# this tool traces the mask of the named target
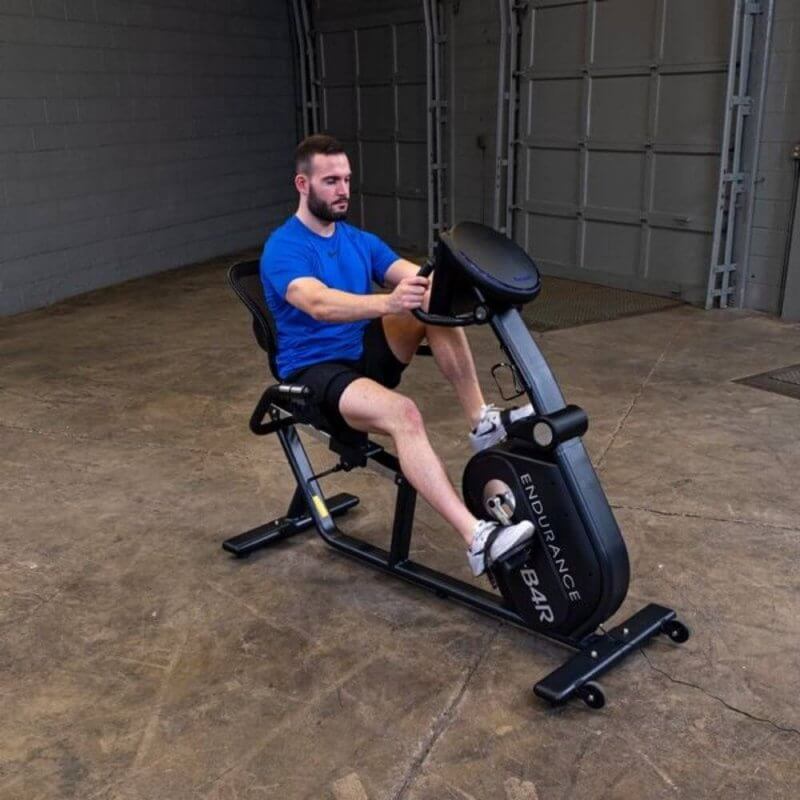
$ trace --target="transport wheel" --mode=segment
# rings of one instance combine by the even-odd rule
[[[662,628],[662,632],[666,635],[673,641],[680,644],[686,642],[690,636],[690,631],[688,627],[680,621],[673,619],[663,624]]]
[[[604,692],[599,684],[593,681],[589,681],[576,690],[576,695],[589,707],[596,710],[603,708],[606,702],[606,698]]]

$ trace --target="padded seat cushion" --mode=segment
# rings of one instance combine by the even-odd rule
[[[436,270],[442,268],[459,270],[491,301],[515,305],[520,305],[531,301],[539,294],[541,287],[539,271],[534,262],[523,249],[504,235],[487,226],[472,222],[461,222],[440,236],[440,260],[446,260],[445,264],[436,263]]]

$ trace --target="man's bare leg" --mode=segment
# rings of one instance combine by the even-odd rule
[[[410,362],[423,338],[427,337],[437,365],[444,376],[452,385],[471,427],[475,427],[479,420],[484,398],[478,379],[473,357],[465,332],[462,328],[449,328],[432,325],[424,325],[409,313],[384,316],[382,320],[387,341],[395,356],[404,363]]]
[[[437,365],[444,376],[452,384],[472,429],[477,425],[481,414],[481,408],[485,402],[478,378],[472,353],[464,329],[430,325],[425,327],[427,338]]]
[[[464,505],[452,486],[442,463],[429,442],[419,410],[412,400],[367,378],[361,378],[352,382],[345,390],[340,398],[339,409],[346,422],[359,431],[388,434],[392,437],[402,472],[408,481],[427,502],[450,524],[459,532],[468,546],[472,543],[477,521]]]

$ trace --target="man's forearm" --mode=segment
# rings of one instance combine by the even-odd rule
[[[318,320],[328,322],[347,322],[380,317],[388,313],[388,295],[379,293],[364,295],[350,293],[334,289],[328,288],[315,299],[311,315]]]

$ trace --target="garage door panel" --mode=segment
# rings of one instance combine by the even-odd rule
[[[588,221],[586,225],[584,262],[587,270],[593,270],[620,275],[637,275],[640,257],[640,243],[641,239],[639,226],[624,225],[604,222]]]
[[[542,149],[528,150],[529,161],[526,203],[548,203],[576,205],[578,200],[579,155],[578,151]]]
[[[351,219],[356,225],[377,231],[389,244],[427,249],[428,154],[427,149],[426,43],[422,4],[415,0],[388,0],[380,4],[359,0],[317,0],[313,5],[313,27],[316,31],[321,81],[322,108],[321,129],[329,131],[345,142],[353,169]],[[419,228],[419,205],[425,208],[425,224]],[[409,241],[410,232],[422,230],[416,241]],[[401,213],[407,201],[412,205]]]
[[[646,163],[643,153],[606,152],[600,151],[589,153],[587,179],[587,206],[598,209],[627,210],[637,212],[641,211]]]
[[[395,202],[393,198],[370,194],[365,191],[363,195],[363,226],[368,230],[387,240],[397,240]]]
[[[396,183],[394,152],[394,147],[392,143],[374,142],[363,142],[362,147],[362,163],[363,167],[362,186],[365,193],[373,192],[390,193],[394,191]]]
[[[398,188],[405,194],[413,193],[424,199],[427,195],[427,160],[424,150],[415,143],[407,143],[399,142],[397,148],[399,163],[399,177]]]
[[[575,79],[566,80],[549,80],[533,81],[530,88],[530,113],[528,121],[530,127],[524,135],[539,139],[556,139],[568,141],[577,141],[581,127],[582,99],[583,86],[581,80]]]
[[[541,260],[567,266],[574,264],[575,258],[578,227],[576,220],[549,216],[530,214],[529,219],[529,250],[535,260]]]
[[[360,87],[361,134],[365,137],[389,137],[393,135],[395,118],[393,91],[387,87],[371,87]]]
[[[654,48],[656,0],[610,0],[597,4],[597,15],[593,63],[599,67],[625,66],[642,64],[652,60],[654,55]]]
[[[592,139],[609,142],[642,144],[647,137],[648,123],[648,109],[650,81],[648,77],[638,76],[630,77],[626,76],[613,78],[596,78],[592,85],[590,134]]]
[[[668,275],[671,280],[691,285],[696,285],[696,264],[701,263],[707,267],[711,256],[712,234],[654,228],[651,232],[650,259],[651,274]]]
[[[426,102],[426,89],[425,85],[406,84],[397,86],[398,108],[398,134],[404,138],[414,138],[425,141],[427,134],[427,119],[425,115],[419,113],[420,108],[425,108]]]
[[[352,224],[358,227],[364,227],[363,217],[361,212],[362,204],[362,196],[360,192],[351,190],[350,204],[347,221]]]
[[[357,165],[359,156],[359,145],[354,136],[350,138],[341,136],[337,136],[345,151],[352,166]],[[354,173],[351,178],[351,192],[358,189],[360,176]]]
[[[530,216],[525,210],[517,209],[512,212],[512,239],[528,253],[533,253],[534,249],[530,240],[529,232],[530,224]]]
[[[326,129],[330,131],[340,139],[355,139],[357,132],[356,96],[354,87],[328,88],[325,94],[325,101]]]
[[[655,212],[689,217],[696,223],[700,220],[710,227],[713,223],[715,212],[716,193],[719,174],[719,157],[714,155],[659,154],[655,155],[655,170],[653,208]]]
[[[394,70],[392,31],[388,26],[379,28],[370,28],[357,31],[358,53],[358,69],[359,82],[362,86],[372,83],[384,83],[391,82]]]
[[[586,62],[585,45],[585,23],[588,5],[582,4],[545,7],[537,10],[532,64],[537,70],[544,71],[562,70],[566,68],[578,68]]]
[[[667,0],[664,40],[663,62],[669,64],[698,64],[727,62],[730,45],[733,5],[733,0]]]
[[[675,74],[662,76],[656,142],[663,144],[690,146],[702,146],[719,150],[721,140],[726,82],[726,76],[721,73]]]
[[[327,84],[351,84],[355,81],[356,71],[355,40],[352,32],[346,31],[344,32],[333,32],[320,34],[320,47],[323,55],[324,75]]]
[[[423,23],[416,23],[397,24],[395,36],[397,44],[397,55],[396,53],[398,79],[405,81],[416,81],[424,85],[426,80],[426,62],[424,58],[420,58],[420,46],[425,40],[425,31]]]
[[[616,285],[649,286],[656,292],[671,291],[678,283],[690,298],[706,285],[720,157],[733,0],[605,0],[591,3],[560,0],[531,0],[532,12],[522,17],[520,97],[514,199],[523,214],[514,217],[530,253],[559,274],[587,280],[614,281]],[[590,55],[583,52],[587,42],[591,47]]]
[[[427,237],[428,221],[426,200],[414,200],[405,198],[400,200],[399,208],[400,216],[399,222],[400,244],[412,247],[415,242],[424,241]]]

